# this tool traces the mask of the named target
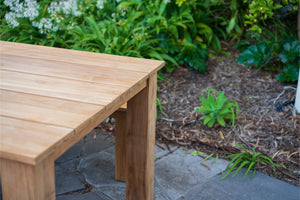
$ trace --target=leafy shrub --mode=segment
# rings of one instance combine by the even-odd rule
[[[283,82],[296,81],[298,80],[299,69],[300,63],[300,44],[299,40],[294,40],[290,41],[288,40],[284,40],[281,42],[264,42],[253,45],[244,50],[243,53],[237,60],[238,63],[246,63],[246,67],[255,66],[258,68],[264,68],[269,70],[273,70],[282,69],[282,73],[278,74],[276,77],[278,80]]]
[[[243,152],[235,154],[230,155],[225,158],[228,158],[233,157],[231,161],[228,164],[225,170],[227,173],[220,179],[222,180],[228,176],[231,171],[237,167],[238,167],[236,171],[233,175],[233,178],[244,166],[248,166],[248,168],[244,175],[244,179],[252,168],[253,170],[252,178],[255,174],[256,170],[255,166],[259,163],[264,163],[268,165],[271,165],[274,171],[275,175],[277,175],[275,165],[272,160],[268,157],[260,153],[255,151],[255,148],[253,148],[252,156],[245,147],[241,145],[237,144],[236,146],[238,146],[242,148],[245,152]],[[284,167],[280,165],[276,166],[282,167]]]
[[[225,119],[229,119],[231,123],[232,127],[234,126],[235,118],[238,114],[238,104],[236,101],[232,102],[229,102],[227,97],[225,97],[223,92],[219,92],[215,90],[211,89],[208,89],[204,91],[208,91],[207,98],[201,97],[200,96],[200,101],[204,104],[195,111],[206,114],[200,118],[200,119],[204,120],[204,124],[208,124],[209,127],[212,127],[216,122],[220,124],[221,126],[225,126]],[[211,93],[208,93],[210,92],[213,92],[219,95],[217,97],[216,100]],[[234,112],[234,107],[235,105],[236,112]]]
[[[259,68],[263,66],[270,60],[271,56],[271,50],[267,43],[265,42],[254,45],[253,45],[247,48],[243,53],[238,59],[237,61],[238,63],[242,63],[246,62],[246,66],[249,67],[253,65],[256,65],[257,68]]]
[[[245,0],[244,2],[248,3],[248,7],[247,11],[244,16],[245,20],[245,25],[249,25],[249,31],[254,32],[262,33],[262,26],[266,26],[266,21],[271,19],[275,20],[283,16],[285,16],[285,17],[290,14],[296,13],[298,8],[298,4],[297,0],[274,1],[258,0],[252,1],[250,0]],[[290,10],[287,12],[281,13],[284,11],[280,10],[286,6],[286,4],[289,8],[286,7],[285,10]],[[278,19],[276,23],[281,23]],[[273,17],[276,16],[276,18]]]
[[[208,48],[221,52],[219,37],[226,38],[227,34],[225,30],[229,25],[229,19],[233,10],[229,9],[223,9],[222,6],[229,8],[231,4],[225,1],[193,0],[178,0],[174,1],[164,0],[114,0],[110,1],[104,0],[88,0],[84,1],[74,0],[45,0],[41,1],[31,0],[4,0],[0,6],[1,14],[1,39],[11,41],[85,50],[104,53],[159,59],[167,61],[166,70],[170,72],[178,65],[187,65],[201,72],[206,71],[206,59],[208,55]],[[233,29],[232,23],[229,28],[228,33]]]
[[[294,40],[296,41],[287,42],[282,45],[283,47],[278,55],[278,56],[283,64],[283,73],[277,75],[277,79],[283,82],[284,81],[288,82],[289,81],[297,81],[298,79],[299,70],[300,66],[300,41],[298,40]]]

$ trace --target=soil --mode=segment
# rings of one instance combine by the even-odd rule
[[[300,156],[300,115],[293,116],[293,104],[282,106],[282,112],[278,112],[275,104],[282,104],[287,101],[295,99],[296,89],[284,88],[287,86],[297,87],[296,83],[292,84],[282,83],[276,80],[276,74],[269,71],[256,70],[236,63],[238,56],[237,51],[231,51],[231,56],[225,56],[219,55],[215,58],[210,58],[207,62],[207,72],[202,74],[190,68],[183,67],[177,68],[171,73],[165,73],[167,80],[158,82],[159,91],[158,94],[165,116],[158,108],[156,138],[162,144],[160,148],[166,148],[172,151],[168,147],[170,143],[183,146],[185,148],[192,148],[205,153],[209,155],[213,153],[215,157],[223,158],[230,154],[242,152],[242,148],[236,147],[236,143],[245,146],[251,153],[255,146],[257,151],[271,157],[275,164],[285,165],[286,169],[280,167],[276,167],[277,175],[276,177],[271,166],[260,163],[256,166],[258,170],[269,175],[300,187]],[[217,124],[210,128],[200,120],[201,114],[194,111],[202,104],[199,98],[207,88],[214,89],[224,93],[227,98],[231,101],[237,101],[239,106],[239,114],[235,121],[234,128],[229,123],[224,127]],[[276,98],[284,91],[284,92],[277,100]]]

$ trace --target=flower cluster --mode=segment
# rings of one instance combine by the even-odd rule
[[[38,28],[40,33],[42,34],[53,31],[53,32],[57,32],[59,28],[58,25],[54,25],[53,23],[53,19],[51,18],[43,18],[38,22],[35,21],[33,22],[32,23],[33,26]]]
[[[79,17],[82,13],[78,9],[77,0],[68,0],[52,1],[50,5],[47,9],[48,13],[48,17],[41,17],[45,15],[40,16],[39,10],[41,10],[39,3],[35,0],[4,0],[4,4],[11,10],[5,14],[5,18],[9,26],[14,28],[20,25],[18,19],[27,18],[31,21],[33,26],[37,28],[41,34],[52,32],[57,32],[62,19],[66,16],[72,16]]]
[[[19,26],[18,18],[29,18],[31,21],[35,19],[39,14],[38,10],[39,8],[39,4],[34,0],[26,0],[23,2],[18,1],[20,0],[4,0],[4,5],[8,6],[9,7],[11,11],[5,14],[5,18],[7,22],[10,26],[15,27]]]
[[[97,6],[96,4],[97,8],[101,9],[105,8],[104,7],[105,0],[98,0],[97,2]]]
[[[75,0],[63,0],[65,1],[55,2],[51,2],[50,7],[47,9],[50,14],[57,12],[57,13],[62,12],[67,15],[81,16],[81,12],[78,9],[77,1]]]

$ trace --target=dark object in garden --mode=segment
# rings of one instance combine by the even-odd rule
[[[289,105],[290,104],[294,104],[295,102],[295,100],[290,100],[286,101],[283,103],[282,104],[278,103],[276,104],[276,108],[278,112],[283,112],[282,107],[285,106]]]

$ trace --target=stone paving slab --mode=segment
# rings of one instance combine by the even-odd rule
[[[213,200],[217,199],[228,200],[241,200],[245,199],[254,200],[300,200],[299,187],[286,183],[258,172],[253,179],[243,178],[244,169],[234,177],[229,176],[221,181],[221,177],[220,173],[226,168],[228,161],[219,159],[217,162],[213,163],[214,158],[205,161],[206,166],[200,164],[203,158],[191,155],[192,150],[185,151],[175,146],[170,146],[172,153],[165,147],[164,150],[156,146],[154,188],[154,200]],[[107,134],[92,131],[88,136],[81,140],[65,153],[55,162],[56,182],[56,190],[57,200],[79,200],[83,199],[92,200],[121,200],[125,199],[126,193],[126,183],[114,180],[114,165],[115,159],[114,138]],[[92,186],[91,192],[81,194],[85,188],[84,181]],[[1,189],[0,190],[0,200],[2,200]]]
[[[84,144],[84,140],[82,139],[75,144],[63,154],[54,162],[57,163],[61,163],[78,158],[81,156],[82,149]]]
[[[155,160],[156,160],[160,159],[174,152],[179,149],[179,147],[174,145],[169,145],[169,147],[171,151],[171,152],[166,148],[168,147],[163,147],[163,149],[159,147],[156,144],[155,149]]]
[[[56,194],[58,195],[76,191],[81,190],[85,188],[84,181],[83,177],[80,177],[81,175],[77,173],[76,169],[75,171],[75,166],[78,161],[80,160],[76,159],[75,160],[71,160],[63,163],[57,163],[55,166],[55,170]]]
[[[88,193],[82,194],[66,195],[57,196],[56,199],[57,200],[111,200],[111,198],[107,197],[102,194],[99,193],[99,194],[95,192],[90,192]]]
[[[104,151],[101,152],[95,153],[85,157],[81,158],[77,169],[85,178],[86,182],[94,187],[115,186],[119,186],[124,183],[114,180],[114,162],[115,164],[114,154]]]
[[[125,183],[123,187],[108,187],[98,188],[97,194],[99,192],[104,194],[109,197],[113,200],[126,200],[126,188]],[[172,200],[165,191],[162,190],[158,185],[156,181],[155,180],[154,187],[154,200]]]
[[[114,146],[115,142],[115,137],[111,135],[106,132],[97,130],[98,129],[95,129],[89,133],[84,139],[83,137],[84,143],[82,150],[82,155],[80,156],[88,156],[94,153],[99,152],[108,148]]]
[[[299,200],[300,198],[299,191],[300,193],[300,188],[279,180],[271,177],[257,171],[254,178],[250,179],[251,175],[248,175],[245,179],[243,176],[247,169],[242,169],[235,177],[229,176],[222,180],[220,180],[223,175],[217,175],[212,178],[206,182],[198,185],[189,191],[182,197],[177,200],[213,200],[217,199],[228,200]]]
[[[167,192],[171,199],[177,199],[183,196],[185,192],[197,185],[206,181],[210,178],[223,171],[226,167],[228,162],[224,160],[219,160],[215,163],[211,163],[214,159],[210,159],[205,162],[209,169],[204,166],[200,164],[203,159],[198,156],[192,156],[191,154],[192,150],[185,151],[180,149],[169,155],[157,161],[155,165],[155,178],[157,181],[159,186],[163,190]]]

